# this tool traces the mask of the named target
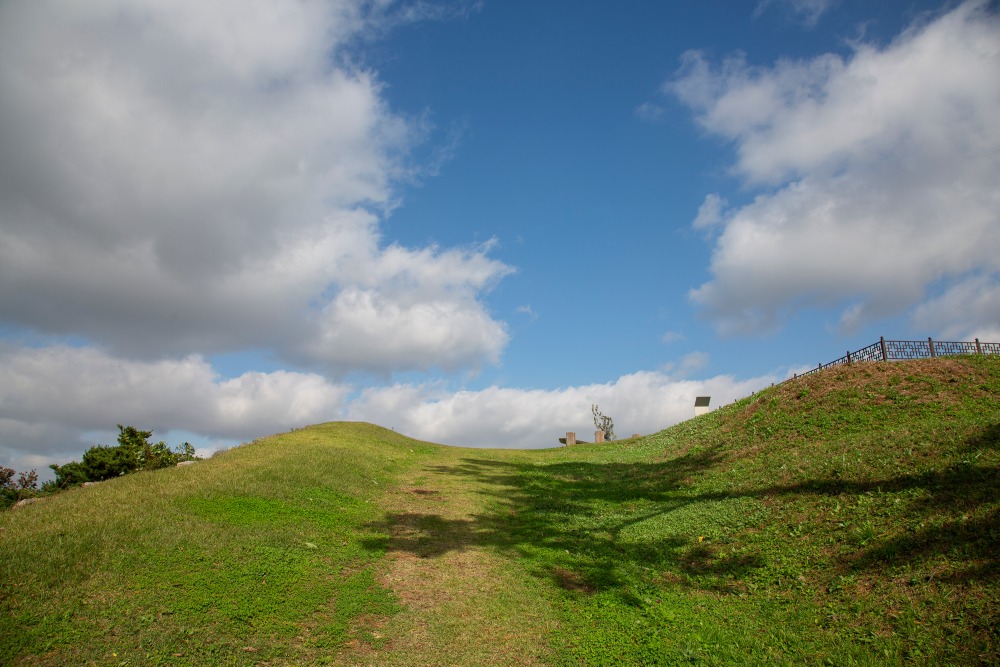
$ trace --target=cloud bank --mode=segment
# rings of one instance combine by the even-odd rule
[[[694,110],[698,123],[708,132],[732,143],[736,152],[733,174],[757,193],[751,202],[722,211],[719,195],[709,193],[693,224],[698,230],[716,230],[710,280],[689,293],[722,335],[773,332],[792,314],[806,308],[838,308],[840,330],[849,333],[880,318],[916,311],[915,322],[935,332],[946,330],[965,337],[978,330],[1000,328],[997,293],[1000,270],[1000,108],[1000,19],[988,3],[972,1],[908,30],[886,46],[856,43],[847,57],[830,54],[804,61],[782,61],[770,67],[751,66],[739,53],[714,66],[698,51],[685,54],[680,70],[663,88]],[[973,314],[962,307],[972,296],[989,310]],[[963,312],[965,327],[947,318]]]
[[[178,428],[220,438],[249,438],[274,429],[284,429],[335,417],[350,388],[334,384],[316,374],[279,371],[269,373],[249,372],[232,379],[221,378],[203,358],[192,356],[178,360],[124,361],[93,349],[59,347],[36,349],[14,349],[0,355],[0,433],[7,435],[15,431],[32,435],[36,451],[56,452],[65,446],[60,427],[76,432],[106,430],[120,420],[160,431]]]
[[[179,360],[127,361],[93,349],[52,346],[40,349],[8,348],[0,351],[0,441],[4,464],[22,470],[46,467],[49,463],[78,458],[82,451],[102,440],[106,445],[114,440],[109,428],[120,422],[154,430],[154,438],[170,438],[170,432],[197,433],[215,442],[232,443],[311,424],[343,419],[373,422],[419,439],[461,446],[520,448],[554,447],[567,430],[577,432],[580,440],[589,440],[594,429],[588,410],[593,403],[614,418],[619,437],[651,433],[693,416],[694,396],[711,395],[715,407],[748,395],[777,380],[770,375],[741,381],[725,375],[703,380],[685,380],[685,373],[705,361],[700,353],[683,358],[676,373],[643,372],[626,375],[611,383],[546,390],[511,389],[493,386],[482,390],[453,392],[446,384],[397,384],[356,391],[351,386],[335,383],[317,374],[282,371],[268,373],[248,372],[231,379],[222,378],[201,356],[193,355]]]
[[[453,392],[444,387],[404,385],[369,389],[347,408],[348,417],[378,423],[416,437],[445,444],[482,447],[521,448],[555,447],[568,430],[576,432],[579,440],[592,440],[594,425],[590,417],[590,406],[597,403],[603,413],[613,417],[618,437],[627,437],[634,433],[649,434],[692,417],[695,396],[713,395],[713,407],[747,396],[776,380],[769,376],[740,381],[725,375],[698,381],[679,379],[663,372],[640,372],[623,376],[611,383],[546,390],[530,390],[493,387],[478,391]]]
[[[505,324],[492,317],[479,298],[512,269],[488,255],[490,244],[450,249],[385,246],[379,232],[380,219],[397,204],[397,184],[416,177],[408,152],[426,137],[425,123],[391,112],[375,74],[352,62],[350,45],[396,22],[424,17],[389,13],[390,4],[362,2],[118,2],[68,3],[44,1],[0,5],[0,285],[0,325],[44,334],[77,336],[125,358],[151,359],[268,348],[284,361],[329,373],[472,368],[496,361],[509,339]]]

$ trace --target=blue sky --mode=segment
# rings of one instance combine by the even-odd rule
[[[429,109],[442,137],[458,131],[461,145],[439,175],[406,192],[404,205],[387,220],[386,233],[407,243],[461,244],[496,237],[495,255],[518,269],[488,297],[491,307],[515,332],[501,366],[487,369],[480,379],[540,387],[600,382],[637,369],[652,369],[691,352],[708,352],[705,372],[751,374],[812,360],[898,330],[901,323],[876,323],[848,337],[836,331],[836,311],[798,312],[783,327],[788,335],[721,340],[688,299],[688,291],[709,279],[712,245],[690,227],[707,193],[722,192],[732,203],[749,200],[756,193],[731,174],[732,146],[699,130],[688,107],[660,92],[674,74],[685,51],[697,49],[719,60],[742,51],[749,62],[766,67],[781,59],[807,59],[829,52],[849,58],[853,39],[885,46],[910,24],[942,9],[938,3],[807,3],[819,17],[793,3],[631,3],[626,10],[614,3],[490,3],[464,20],[407,29],[389,46],[381,45],[371,57],[388,82],[387,98],[403,109]],[[642,113],[655,108],[655,119]]]
[[[205,451],[296,426],[337,419],[363,419],[441,443],[481,446],[549,447],[567,429],[588,433],[593,402],[615,418],[620,434],[655,431],[692,415],[693,396],[711,394],[716,406],[880,337],[1000,340],[1000,22],[994,2],[763,0],[759,2],[658,2],[396,1],[168,3],[109,0],[99,3],[41,2],[0,6],[0,464],[25,470],[75,458],[89,445],[112,440],[117,421],[150,429],[173,444],[190,439]]]

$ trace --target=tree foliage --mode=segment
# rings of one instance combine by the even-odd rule
[[[35,470],[18,473],[12,469],[0,466],[0,508],[6,508],[23,499],[36,496],[38,476]],[[13,479],[16,473],[17,479]]]
[[[615,439],[614,426],[612,418],[603,414],[595,403],[592,407],[592,411],[596,430],[604,432],[606,441],[611,441]]]
[[[196,459],[194,447],[186,442],[175,452],[163,441],[151,443],[152,432],[118,424],[119,433],[117,446],[96,445],[84,453],[81,461],[72,461],[61,466],[54,464],[50,466],[56,475],[56,486],[62,488],[90,481],[102,481],[141,470],[148,470],[173,466],[180,462]]]

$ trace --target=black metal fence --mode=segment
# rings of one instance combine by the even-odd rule
[[[838,365],[869,361],[884,361],[914,359],[973,354],[1000,354],[1000,343],[979,342],[978,338],[971,342],[936,341],[929,338],[925,341],[907,341],[887,340],[882,336],[879,341],[854,352],[848,351],[845,356],[825,364],[820,364],[815,368],[800,374],[794,374],[792,379]]]

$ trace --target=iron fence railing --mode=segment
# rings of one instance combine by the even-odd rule
[[[935,341],[929,338],[925,341],[913,341],[887,340],[882,336],[879,341],[854,352],[848,351],[845,356],[802,373],[794,374],[792,379],[820,371],[834,366],[859,362],[901,360],[972,354],[1000,354],[1000,343],[979,342],[978,338],[971,342]]]

